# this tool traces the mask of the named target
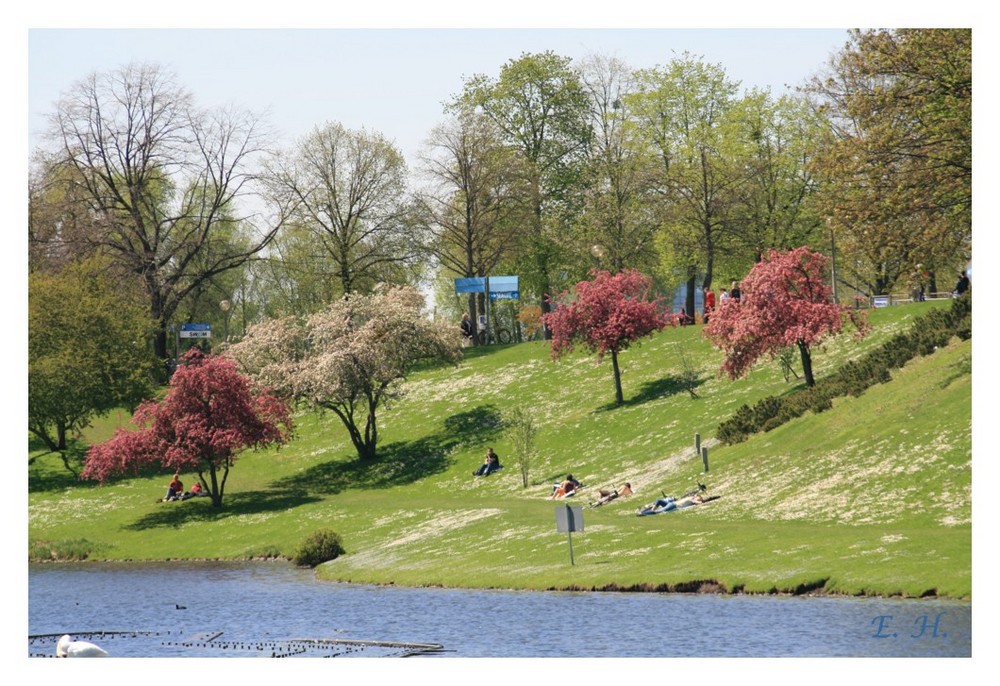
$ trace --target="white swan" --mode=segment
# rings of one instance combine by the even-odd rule
[[[108,652],[96,645],[85,641],[74,641],[70,635],[63,635],[57,643],[56,652],[57,657],[108,657]]]

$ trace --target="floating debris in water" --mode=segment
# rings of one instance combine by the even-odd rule
[[[97,641],[116,657],[263,657],[278,658],[301,657],[407,657],[445,652],[441,644],[349,639],[316,638],[264,639],[229,637],[222,631],[187,632],[181,631],[78,631],[28,636],[29,657],[52,657],[59,638],[66,633],[79,638]]]

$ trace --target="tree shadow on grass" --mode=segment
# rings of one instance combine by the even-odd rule
[[[439,435],[408,443],[394,443],[378,449],[378,458],[373,461],[363,461],[356,459],[349,461],[328,461],[314,466],[293,476],[279,480],[275,485],[278,489],[294,489],[316,494],[333,495],[348,489],[381,489],[411,483],[447,469],[450,463],[446,455],[455,442],[442,441]]]
[[[83,485],[78,475],[83,467],[83,462],[88,446],[71,441],[64,451],[52,451],[37,437],[29,436],[28,480],[29,492],[63,490],[69,487]]]
[[[481,445],[494,439],[503,428],[504,422],[502,415],[493,404],[486,404],[465,412],[458,413],[449,417],[444,420],[445,435],[453,438],[459,443],[474,445]]]
[[[379,447],[377,460],[361,461],[355,458],[349,461],[327,461],[297,474],[278,481],[274,485],[280,489],[296,489],[311,493],[331,495],[350,489],[383,489],[412,483],[447,470],[451,463],[449,455],[459,444],[487,442],[502,428],[502,417],[493,405],[484,405],[469,411],[450,416],[444,422],[444,431],[415,441],[394,443]]]
[[[363,462],[356,458],[348,461],[328,461],[273,483],[273,490],[225,493],[221,509],[212,507],[210,498],[197,498],[184,501],[163,503],[157,510],[142,517],[125,529],[140,530],[164,527],[177,528],[189,523],[217,521],[234,516],[285,511],[351,489],[381,489],[408,484],[447,470],[451,462],[449,455],[456,446],[464,442],[486,442],[502,428],[502,417],[493,405],[484,405],[470,411],[453,415],[445,420],[443,432],[405,443],[399,442],[379,447],[377,461]]]
[[[696,389],[705,382],[701,377],[689,379],[679,375],[670,375],[654,381],[644,383],[636,395],[627,399],[620,405],[610,403],[599,407],[594,411],[598,412],[611,411],[623,407],[637,406],[650,401],[686,392],[693,398],[697,397]]]
[[[36,492],[51,492],[62,491],[72,487],[86,486],[88,482],[82,480],[73,472],[67,469],[55,469],[48,464],[53,460],[60,461],[59,453],[48,453],[35,456],[29,460],[28,469],[28,485],[29,493]]]
[[[293,508],[320,500],[320,498],[300,491],[288,490],[225,493],[222,508],[212,507],[211,498],[201,497],[183,501],[163,502],[157,510],[140,518],[135,522],[124,527],[128,530],[139,531],[156,528],[178,528],[189,523],[214,522],[234,516],[259,514],[273,512],[284,512]]]

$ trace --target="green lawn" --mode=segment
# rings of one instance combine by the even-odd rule
[[[971,341],[958,342],[909,364],[887,383],[732,447],[714,441],[715,428],[741,405],[793,389],[774,363],[761,364],[748,379],[732,382],[717,376],[721,355],[702,339],[700,326],[666,330],[621,356],[625,405],[616,408],[609,360],[600,365],[581,353],[554,364],[540,341],[472,351],[458,367],[420,371],[408,379],[408,396],[379,415],[381,458],[377,464],[360,465],[336,417],[299,413],[296,440],[279,450],[244,455],[231,473],[223,510],[213,510],[206,499],[157,504],[169,478],[163,474],[124,479],[102,487],[75,481],[58,456],[35,451],[29,454],[29,539],[55,549],[84,551],[90,559],[226,559],[290,555],[309,533],[329,527],[341,534],[347,553],[318,570],[327,579],[414,585],[516,588],[716,588],[752,592],[822,590],[830,593],[971,596]],[[936,303],[920,303],[872,311],[873,334],[861,342],[844,335],[813,355],[817,378],[900,332]],[[599,488],[630,481],[638,494],[597,509],[584,508],[585,531],[573,534],[573,566],[566,534],[555,531],[555,503],[546,499],[551,483],[569,471],[587,485],[571,504],[585,506]],[[523,488],[501,425],[502,412],[518,404],[538,421],[537,455],[529,469],[529,488]],[[677,495],[703,481],[717,500],[687,511],[637,518],[635,508],[665,492]],[[506,469],[483,480],[471,477],[488,445],[499,453]],[[121,419],[112,415],[95,426],[87,439],[105,439]],[[697,368],[696,398],[687,392],[680,374],[687,365]],[[696,432],[709,448],[709,473],[693,448]]]

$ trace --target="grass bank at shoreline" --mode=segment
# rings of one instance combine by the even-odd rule
[[[933,355],[912,361],[889,382],[734,446],[719,446],[712,438],[716,427],[742,404],[791,390],[775,364],[762,365],[747,379],[734,383],[717,377],[720,356],[700,337],[700,326],[668,330],[622,356],[625,405],[614,408],[610,367],[582,355],[552,364],[544,342],[473,351],[459,367],[418,372],[409,380],[407,397],[379,415],[382,459],[374,465],[359,464],[336,417],[299,413],[297,438],[282,450],[244,455],[233,469],[221,512],[202,499],[158,504],[168,479],[163,474],[124,479],[103,487],[76,481],[55,454],[29,453],[29,538],[34,549],[76,550],[92,560],[243,559],[291,556],[302,540],[316,529],[331,528],[340,534],[348,553],[316,570],[321,579],[366,583],[477,588],[829,594],[971,598],[971,343],[956,340]],[[814,356],[818,377],[876,347],[936,304],[922,303],[873,311],[874,334],[859,342],[845,336],[828,344]],[[538,451],[524,489],[501,425],[504,412],[515,405],[527,409],[539,422]],[[584,531],[572,535],[573,565],[567,535],[556,531],[555,502],[545,499],[552,483],[570,471],[587,485],[571,505],[584,505]],[[700,481],[719,499],[687,511],[637,518],[635,509],[665,492],[677,496]],[[631,481],[638,494],[596,509],[585,507],[599,488]],[[498,450],[506,469],[483,480],[471,477],[488,445]],[[112,416],[95,426],[88,438],[101,441],[122,418]],[[710,449],[708,474],[693,446],[695,432]],[[679,376],[687,365],[697,370],[694,398]]]

